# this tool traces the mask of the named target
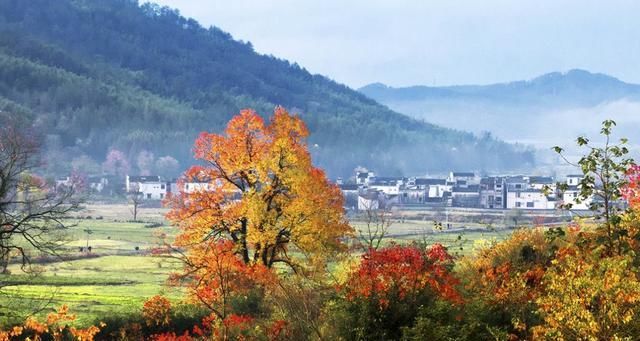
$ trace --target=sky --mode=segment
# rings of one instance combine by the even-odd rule
[[[251,42],[257,52],[276,56],[297,63],[313,73],[318,73],[355,88],[374,82],[381,82],[393,86],[425,85],[486,84],[533,78],[545,73],[579,68],[608,74],[632,83],[640,83],[640,1],[632,0],[516,0],[250,0],[156,0],[160,4],[179,9],[182,15],[196,19],[204,26],[217,26],[237,39]]]

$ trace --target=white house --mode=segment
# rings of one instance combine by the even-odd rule
[[[376,181],[369,183],[368,188],[374,190],[379,191],[387,195],[399,195],[402,184],[400,181],[393,180],[391,181]]]
[[[380,207],[379,196],[377,192],[369,192],[358,196],[358,210],[362,211],[373,210],[378,210]]]
[[[131,176],[127,175],[125,184],[127,193],[133,193],[137,192],[141,193],[143,199],[154,200],[161,200],[166,197],[167,189],[167,183],[163,181],[160,176]]]
[[[585,176],[581,175],[567,175],[566,180],[566,184],[569,186],[578,186],[580,182],[583,178]]]
[[[529,188],[528,189],[508,191],[506,195],[506,209],[528,209],[532,210],[539,209],[554,209],[556,206],[556,201],[552,198],[547,196],[540,190]]]
[[[583,178],[583,175],[568,175],[566,179],[567,189],[563,191],[562,196],[562,200],[564,204],[571,204],[571,210],[589,210],[590,205],[593,201],[591,197],[584,200],[580,199],[580,182]]]
[[[470,172],[450,172],[447,181],[451,183],[454,183],[459,186],[463,186],[467,185],[478,184],[478,179],[475,174],[476,173]]]
[[[375,176],[374,172],[369,171],[365,169],[361,169],[356,171],[356,184],[361,185],[368,185],[371,179],[375,177]]]
[[[415,186],[419,188],[427,191],[427,198],[442,198],[446,192],[451,192],[453,186],[445,179],[427,178],[416,178],[415,181]]]

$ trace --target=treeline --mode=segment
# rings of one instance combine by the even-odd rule
[[[386,173],[404,173],[455,168],[494,169],[511,169],[530,165],[534,162],[532,152],[492,139],[480,139],[470,134],[441,128],[400,115],[348,88],[284,60],[255,53],[250,43],[236,41],[228,34],[214,27],[205,28],[192,19],[183,18],[176,10],[129,0],[99,1],[95,0],[31,1],[0,0],[0,109],[30,116],[50,138],[59,141],[59,155],[86,155],[97,160],[103,159],[110,148],[124,151],[132,161],[141,150],[149,150],[158,155],[170,155],[179,160],[183,168],[192,163],[190,143],[201,130],[219,131],[230,117],[244,108],[251,107],[260,112],[269,112],[277,105],[282,105],[301,115],[311,130],[310,142],[315,161],[335,176],[349,174],[356,165],[365,165]]]

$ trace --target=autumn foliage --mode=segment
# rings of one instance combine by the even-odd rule
[[[166,298],[160,295],[157,295],[144,302],[142,314],[145,321],[148,326],[164,326],[169,324],[170,320],[170,315],[171,305],[170,301]]]
[[[358,297],[376,299],[381,309],[387,307],[390,299],[395,298],[402,300],[417,296],[418,292],[426,288],[430,288],[438,295],[452,302],[458,303],[462,301],[460,296],[454,287],[458,282],[450,272],[450,268],[453,263],[453,259],[442,245],[436,244],[426,250],[422,250],[415,246],[407,246],[395,245],[377,250],[371,249],[362,256],[362,261],[344,286],[348,299],[354,299]]]
[[[195,156],[205,166],[194,166],[185,173],[183,184],[190,181],[210,183],[210,189],[191,191],[184,189],[168,201],[171,210],[167,217],[183,230],[176,240],[176,246],[192,248],[196,244],[221,239],[233,242],[233,252],[247,265],[259,264],[268,268],[280,263],[301,271],[303,266],[321,266],[332,253],[345,249],[341,239],[352,232],[343,215],[343,200],[340,190],[326,179],[324,172],[313,166],[305,141],[308,132],[303,122],[297,117],[291,115],[282,108],[277,108],[269,124],[253,111],[245,110],[231,120],[223,134],[202,133],[196,141],[194,148]],[[304,262],[292,256],[292,250],[304,254]],[[195,259],[197,264],[197,252],[191,252]]]
[[[28,318],[22,326],[15,326],[8,331],[0,331],[0,341],[5,341],[21,339],[26,339],[35,341],[48,340],[64,340],[93,341],[96,334],[100,333],[100,328],[96,326],[92,326],[83,329],[74,327],[68,325],[76,319],[75,315],[69,313],[67,306],[64,305],[55,312],[49,313],[44,321],[40,321],[33,317]],[[101,323],[101,327],[105,326]]]

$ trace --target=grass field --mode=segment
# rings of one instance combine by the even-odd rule
[[[12,275],[0,275],[0,282],[3,286],[0,292],[0,325],[22,320],[26,315],[39,308],[46,307],[40,314],[44,315],[55,307],[65,304],[79,317],[77,324],[84,325],[94,322],[102,317],[139,312],[144,301],[151,296],[162,293],[177,301],[183,297],[183,291],[165,285],[169,273],[180,268],[179,262],[165,257],[151,256],[147,251],[159,243],[158,234],[166,234],[170,240],[177,232],[175,228],[166,225],[152,228],[148,227],[150,222],[163,223],[162,209],[142,209],[143,223],[125,221],[129,218],[126,205],[89,206],[82,219],[72,219],[67,222],[71,226],[68,231],[67,253],[77,259],[38,265],[34,268],[39,275],[25,275],[17,264],[10,267]],[[503,239],[509,234],[510,230],[494,230],[481,224],[455,224],[450,227],[456,232],[443,232],[433,231],[433,221],[413,220],[394,221],[389,230],[389,236],[385,242],[406,242],[421,240],[430,243],[441,243],[449,247],[452,253],[461,255],[468,254],[478,247]],[[93,248],[89,257],[84,249],[81,253],[80,248],[88,244]],[[362,228],[363,222],[353,221],[355,229]],[[86,219],[90,214],[92,219]]]

